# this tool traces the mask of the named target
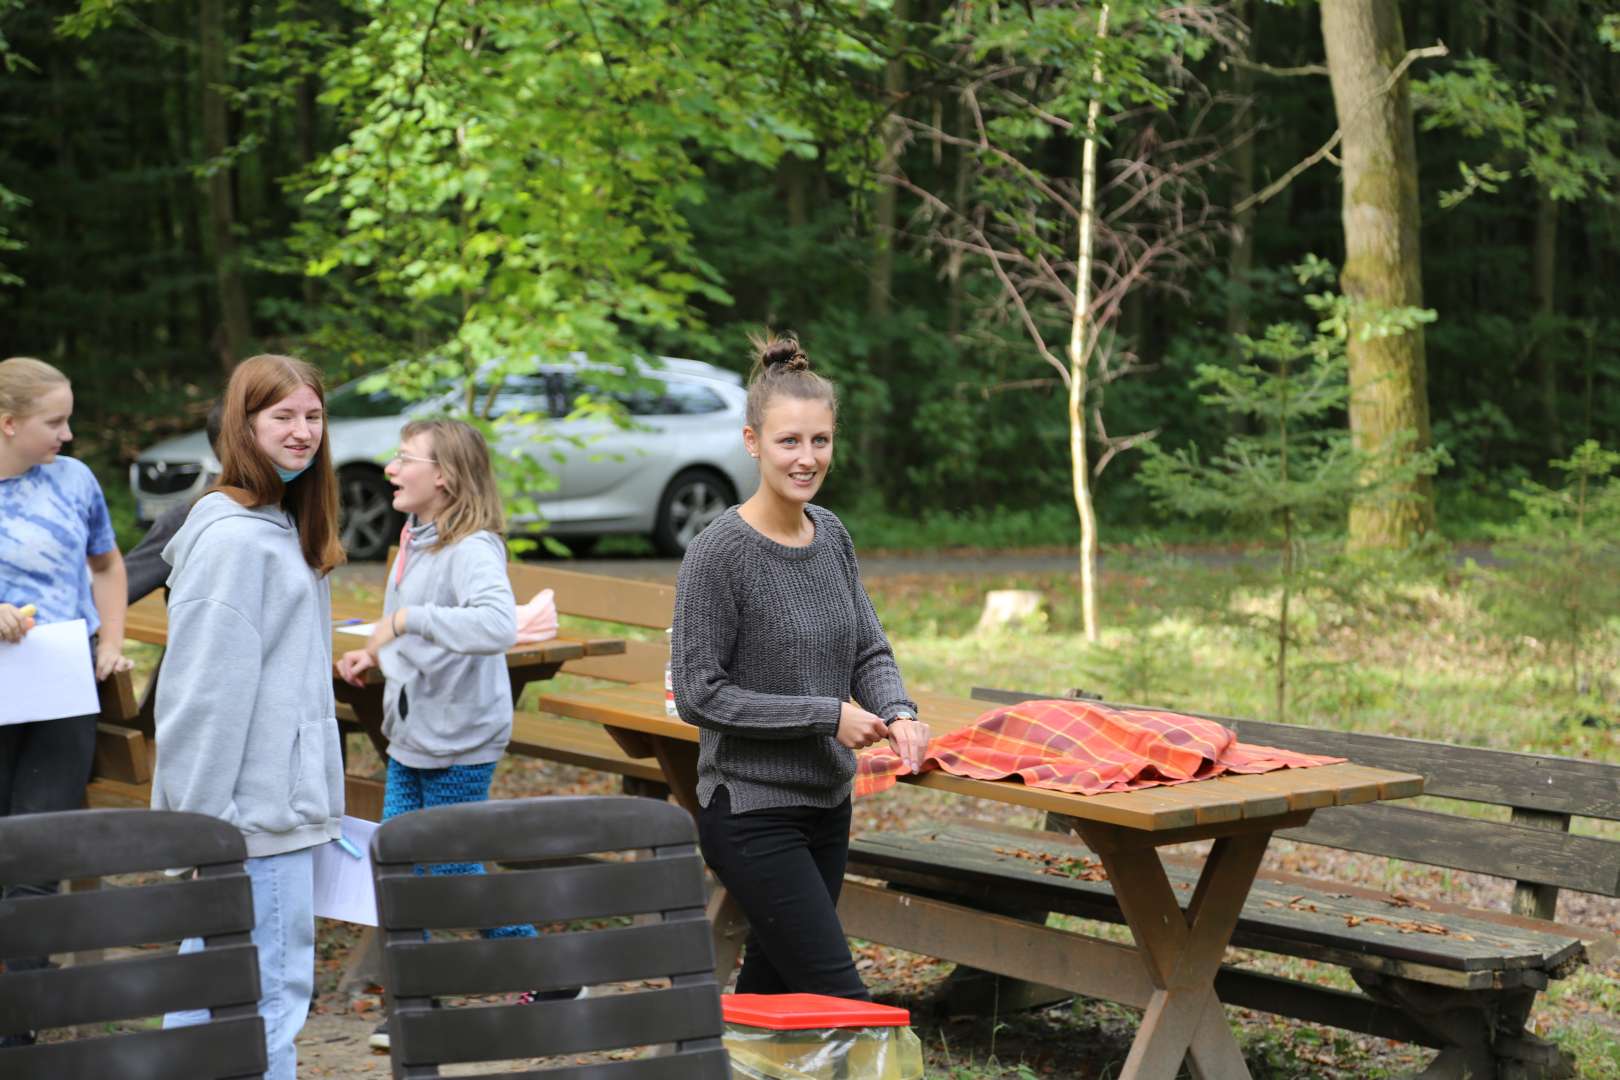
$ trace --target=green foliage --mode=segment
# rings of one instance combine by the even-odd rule
[[[1320,318],[1313,332],[1295,323],[1272,324],[1260,338],[1239,338],[1247,361],[1236,366],[1200,365],[1196,384],[1204,389],[1202,400],[1234,418],[1234,425],[1255,432],[1228,435],[1221,449],[1207,458],[1195,445],[1172,450],[1150,444],[1139,479],[1164,508],[1180,514],[1233,521],[1265,539],[1276,560],[1253,564],[1254,574],[1220,603],[1227,620],[1273,642],[1277,718],[1288,715],[1289,653],[1352,613],[1380,608],[1400,578],[1400,563],[1378,568],[1365,556],[1345,554],[1338,537],[1351,499],[1389,497],[1418,474],[1433,474],[1444,452],[1402,453],[1403,445],[1358,451],[1339,419],[1349,394],[1344,347],[1354,324],[1363,335],[1399,334],[1434,317],[1418,309],[1365,311],[1335,293],[1319,293],[1306,298]],[[1295,269],[1302,284],[1329,276],[1331,267],[1314,257]]]
[[[1611,180],[1620,161],[1591,131],[1584,131],[1581,117],[1564,112],[1553,87],[1546,84],[1509,80],[1491,60],[1473,56],[1413,84],[1413,101],[1424,131],[1454,127],[1470,138],[1493,141],[1506,161],[1518,162],[1518,169],[1557,200],[1576,201],[1595,193],[1605,197],[1611,190]],[[1476,191],[1496,192],[1509,174],[1489,163],[1473,166],[1459,162],[1465,186],[1441,194],[1441,206],[1451,208]]]
[[[1594,657],[1620,630],[1620,491],[1620,454],[1604,448],[1594,440],[1584,441],[1568,458],[1552,460],[1551,466],[1565,477],[1557,488],[1526,479],[1511,493],[1523,511],[1517,522],[1499,529],[1494,553],[1502,560],[1501,566],[1472,568],[1485,613],[1512,652],[1539,654],[1564,674],[1564,690],[1572,696],[1588,692],[1606,697],[1611,686],[1593,683]]]

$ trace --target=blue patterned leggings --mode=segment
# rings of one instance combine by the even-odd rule
[[[389,758],[382,820],[419,809],[487,800],[495,764],[460,765],[439,769],[418,769]],[[437,864],[427,868],[433,875],[464,875],[485,873],[480,863]],[[485,938],[530,937],[538,936],[531,925],[524,924],[481,930]],[[417,873],[423,873],[425,867],[417,866]]]

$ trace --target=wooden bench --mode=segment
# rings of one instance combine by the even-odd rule
[[[523,604],[543,589],[552,588],[559,616],[593,620],[661,631],[672,625],[675,591],[672,586],[560,569],[544,563],[508,563],[509,578],[518,601]],[[665,798],[669,792],[650,746],[626,733],[611,736],[600,726],[540,712],[520,710],[515,713],[512,752],[622,775],[625,793]],[[565,662],[560,673],[624,684],[662,680],[668,659],[668,642],[630,639],[621,654],[585,657]]]
[[[1441,1051],[1423,1075],[1430,1078],[1565,1077],[1573,1075],[1569,1056],[1525,1028],[1537,992],[1584,963],[1603,963],[1620,949],[1614,934],[1553,921],[1560,888],[1620,897],[1620,841],[1569,833],[1572,817],[1620,821],[1620,766],[1399,738],[1212,717],[1235,729],[1243,741],[1348,758],[1357,764],[1423,773],[1427,795],[1511,809],[1511,821],[1487,820],[1439,810],[1380,804],[1318,810],[1305,827],[1278,832],[1278,837],[1414,863],[1489,875],[1514,881],[1512,911],[1496,911],[1409,898],[1335,881],[1263,872],[1243,911],[1232,946],[1343,967],[1363,992],[1353,993],[1247,970],[1229,959],[1215,985],[1223,1002],[1434,1048]],[[1044,832],[983,824],[957,824],[868,835],[852,843],[849,871],[925,897],[1003,913],[1056,912],[1117,923],[1123,921],[1099,862],[1058,820]],[[1200,859],[1166,859],[1178,895],[1191,899]],[[975,689],[975,698],[1009,704],[1039,695]]]

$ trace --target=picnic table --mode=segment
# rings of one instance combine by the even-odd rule
[[[565,661],[588,657],[622,654],[626,647],[624,639],[607,636],[574,636],[562,634],[545,642],[515,645],[506,655],[514,703],[529,684],[552,678]],[[376,667],[365,672],[364,686],[354,687],[333,673],[336,700],[352,709],[355,726],[368,737],[380,756],[385,755],[387,742],[382,733],[384,678]],[[125,638],[160,646],[167,646],[168,611],[162,595],[153,593],[128,609],[125,628]],[[359,625],[380,617],[379,604],[335,597],[332,604],[334,662],[342,653],[363,646],[366,637],[344,631],[343,623]],[[140,706],[141,726],[150,734],[161,661],[148,684]]]
[[[975,780],[935,771],[900,778],[916,786],[1064,815],[1102,862],[1135,941],[1126,945],[848,880],[838,909],[847,934],[933,956],[970,941],[986,961],[974,965],[1145,1010],[1120,1080],[1171,1080],[1186,1058],[1201,1077],[1242,1078],[1250,1076],[1214,989],[1214,980],[1273,832],[1303,826],[1317,808],[1410,797],[1422,791],[1421,775],[1346,763],[1252,775],[1226,776],[1174,786],[1085,796],[1029,787],[1019,782]],[[697,728],[665,713],[662,685],[644,684],[541,695],[542,710],[603,724],[629,754],[657,758],[671,791],[688,812],[696,813]],[[711,898],[718,971],[730,971],[746,936],[746,923],[734,900],[721,888]],[[1183,908],[1157,849],[1196,840],[1215,841]],[[918,695],[920,711],[937,736],[971,723],[984,711],[984,703],[941,695]]]

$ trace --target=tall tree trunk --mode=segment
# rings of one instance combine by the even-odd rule
[[[886,177],[896,174],[905,134],[904,127],[897,113],[905,90],[905,66],[900,54],[905,44],[905,22],[908,17],[909,0],[894,0],[890,21],[888,45],[893,55],[885,66],[884,95],[891,111],[883,126],[883,148],[879,174]],[[893,274],[893,247],[897,210],[898,187],[886,181],[881,183],[876,196],[874,230],[875,249],[869,283],[868,310],[874,322],[886,319],[891,309]]]
[[[1252,206],[1235,215],[1228,258],[1228,294],[1225,326],[1228,342],[1235,350],[1234,337],[1248,333],[1251,303],[1250,284],[1254,249],[1253,230],[1257,210]],[[1254,138],[1242,138],[1231,153],[1232,181],[1231,206],[1244,204],[1254,192],[1255,164]],[[1242,105],[1245,124],[1254,125],[1253,94],[1254,73],[1246,64],[1239,63],[1232,67],[1232,94]],[[1240,60],[1250,60],[1253,55],[1254,32],[1251,0],[1240,0],[1234,13],[1244,25],[1246,33],[1238,55]]]
[[[1342,216],[1346,255],[1342,275],[1343,293],[1356,304],[1383,309],[1422,305],[1417,166],[1407,75],[1391,80],[1406,51],[1396,0],[1322,0],[1322,30],[1342,144]],[[1353,324],[1347,347],[1350,371],[1350,427],[1356,447],[1369,452],[1395,447],[1402,438],[1411,437],[1399,453],[1406,457],[1431,445],[1424,339],[1421,329],[1364,340]],[[1351,547],[1403,546],[1433,527],[1433,487],[1427,477],[1418,477],[1375,499],[1359,499],[1351,507],[1349,526]]]
[[[1538,189],[1534,227],[1533,270],[1531,289],[1533,310],[1531,330],[1545,444],[1554,456],[1562,457],[1566,449],[1561,428],[1558,383],[1557,354],[1560,336],[1552,331],[1556,294],[1559,206],[1544,187]]]
[[[1082,178],[1075,301],[1069,346],[1070,370],[1068,408],[1072,486],[1080,527],[1080,548],[1079,563],[1083,622],[1086,641],[1095,643],[1099,637],[1096,592],[1097,533],[1085,433],[1086,376],[1092,344],[1086,338],[1096,332],[1090,315],[1093,233],[1095,210],[1097,133],[1103,77],[1099,44],[1107,32],[1109,5],[1104,2],[1099,11],[1097,29],[1099,47],[1093,69],[1094,92],[1088,106],[1086,132],[1082,156]]]
[[[227,81],[227,51],[223,0],[199,0],[200,42],[201,109],[205,156],[213,164],[207,184],[214,267],[223,330],[222,367],[228,372],[249,353],[251,331],[247,299],[240,269],[240,256],[235,234],[234,169],[220,163],[228,147],[228,105],[222,91]]]
[[[1560,207],[1544,184],[1538,184],[1533,246],[1532,325],[1534,357],[1546,445],[1554,456],[1562,457],[1566,451],[1559,400],[1558,357],[1562,335],[1553,332],[1553,319],[1557,312],[1558,242]],[[1568,8],[1561,8],[1534,23],[1531,53],[1535,69],[1551,80],[1557,107],[1568,108],[1568,56],[1560,54],[1572,37]]]

